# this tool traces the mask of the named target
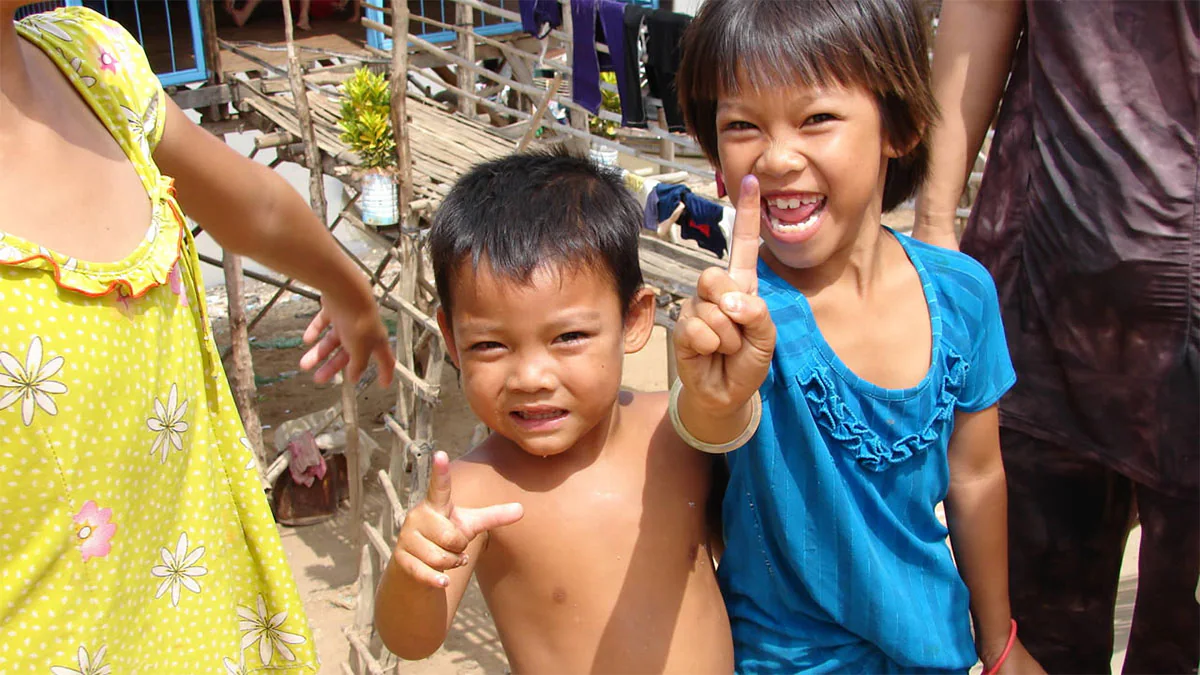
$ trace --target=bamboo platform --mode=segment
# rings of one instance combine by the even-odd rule
[[[454,182],[471,167],[481,162],[501,157],[514,151],[514,142],[485,124],[446,111],[441,105],[410,94],[407,105],[409,142],[412,161],[412,192],[414,199],[427,199],[435,206],[447,193]],[[318,148],[339,164],[351,167],[359,165],[359,159],[339,139],[338,102],[330,93],[308,91]],[[281,129],[300,139],[300,123],[290,91],[265,93],[267,80],[255,80],[238,84],[247,106]]]

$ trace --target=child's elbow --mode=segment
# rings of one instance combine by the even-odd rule
[[[444,642],[445,634],[436,635],[431,632],[410,627],[389,626],[388,622],[377,609],[375,618],[377,630],[382,642],[387,649],[401,659],[412,661],[425,659],[434,654]]]

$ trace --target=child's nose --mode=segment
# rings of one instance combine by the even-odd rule
[[[526,355],[521,359],[509,379],[509,388],[515,391],[528,392],[535,392],[555,388],[555,379],[552,360],[544,353]]]
[[[772,140],[760,157],[755,168],[755,174],[780,177],[805,170],[808,163],[802,148],[795,143],[787,140]]]

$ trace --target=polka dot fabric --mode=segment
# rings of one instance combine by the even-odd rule
[[[52,58],[117,139],[137,169],[156,207],[144,241],[122,262],[98,264],[72,259],[0,231],[0,514],[0,672],[63,675],[239,673],[309,673],[317,669],[316,648],[209,330],[195,249],[169,185],[150,158],[162,131],[164,94],[139,45],[120,26],[87,9],[69,8],[25,18],[17,30]]]

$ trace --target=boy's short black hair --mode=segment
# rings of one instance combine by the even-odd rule
[[[557,148],[520,153],[477,165],[458,180],[437,211],[429,239],[437,293],[446,316],[451,316],[453,280],[468,259],[474,269],[485,259],[493,274],[524,284],[538,268],[590,268],[611,274],[623,311],[627,311],[643,282],[638,255],[638,241],[643,213],[636,200],[617,172]]]
[[[912,196],[923,182],[929,166],[928,131],[939,115],[930,84],[929,41],[929,15],[918,0],[706,0],[685,34],[676,84],[686,124],[712,163],[718,166],[716,108],[719,95],[737,93],[742,85],[759,90],[798,84],[860,86],[875,96],[880,113],[885,137],[899,151],[912,147],[903,157],[889,159],[883,197],[883,211],[890,211]]]

